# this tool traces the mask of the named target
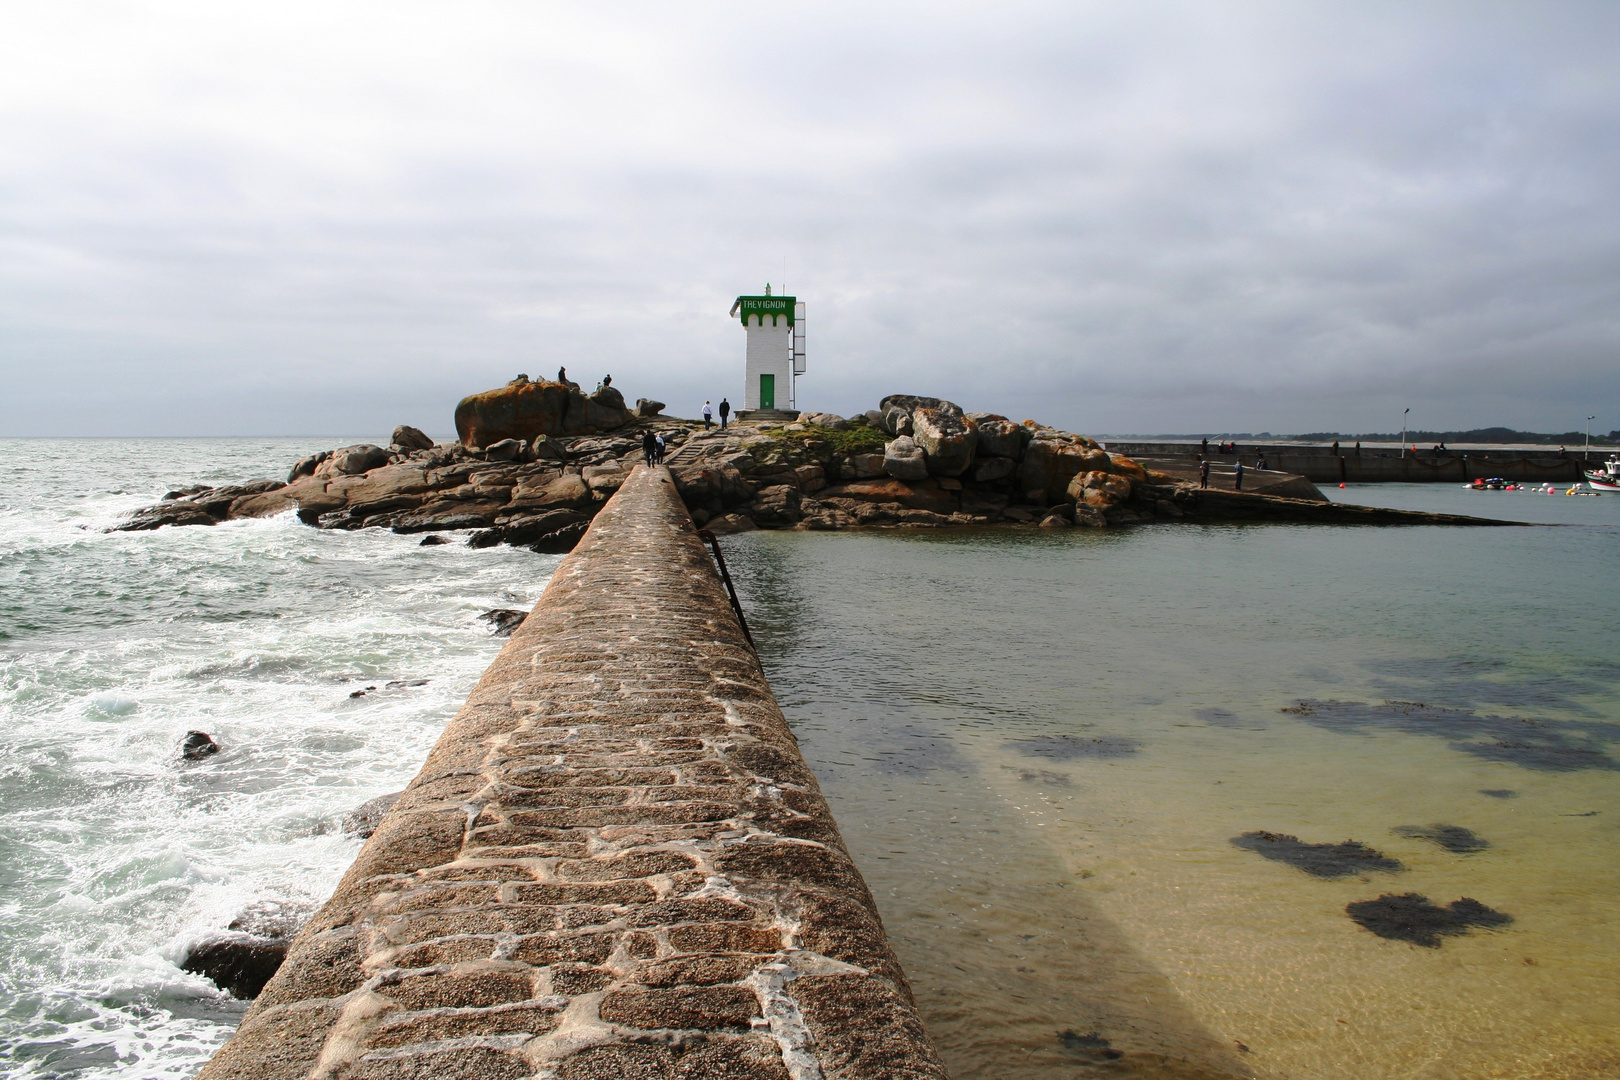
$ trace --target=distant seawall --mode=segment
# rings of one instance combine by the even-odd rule
[[[502,650],[327,902],[293,942],[286,961],[200,1078],[538,1078],[756,1078],[944,1078],[871,900],[666,469],[637,467],[554,575],[540,602]]]
[[[1481,478],[1499,477],[1508,480],[1541,483],[1582,481],[1582,457],[1577,453],[1509,449],[1421,451],[1401,457],[1398,449],[1341,448],[1336,456],[1329,445],[1239,444],[1245,464],[1251,465],[1257,450],[1263,451],[1271,470],[1303,476],[1316,483],[1367,482],[1467,482]],[[1109,440],[1107,449],[1141,459],[1174,458],[1197,460],[1200,455],[1199,443]],[[1209,456],[1215,463],[1234,461],[1234,454],[1218,454],[1212,444]],[[1603,455],[1596,454],[1586,468],[1595,468]]]

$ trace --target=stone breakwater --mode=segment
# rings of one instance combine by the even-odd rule
[[[511,544],[566,553],[642,457],[642,437],[648,430],[664,437],[675,482],[695,521],[718,533],[752,530],[967,526],[1111,528],[1152,522],[1297,521],[1361,524],[1500,524],[1485,520],[1332,504],[1305,478],[1272,472],[1250,476],[1251,492],[1222,496],[1185,477],[1155,471],[1084,436],[987,413],[965,413],[951,401],[891,394],[878,409],[852,418],[815,413],[802,422],[756,422],[719,429],[657,415],[625,419],[615,430],[586,436],[534,431],[551,413],[517,411],[536,384],[525,381],[464,401],[458,423],[473,401],[488,398],[460,442],[438,445],[414,428],[397,428],[391,446],[357,445],[313,455],[293,465],[287,480],[177,490],[116,526],[124,531],[195,525],[295,511],[306,524],[333,529],[388,528],[401,533],[469,532],[472,546]],[[509,407],[530,437],[489,438],[520,426],[501,410]]]
[[[202,1080],[233,1078],[698,1078],[943,1078],[880,920],[665,468],[638,467],[626,478],[452,721],[415,780],[388,812],[330,899],[304,928],[233,1037],[199,1074]]]

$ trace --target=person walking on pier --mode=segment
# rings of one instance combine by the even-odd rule
[[[642,447],[645,463],[649,467],[653,465],[657,449],[656,437],[651,429],[646,429],[642,437]]]
[[[655,438],[655,452],[657,464],[662,464],[664,460],[666,449],[666,442],[664,436],[660,433]]]
[[[705,430],[709,430],[712,422],[712,418],[713,410],[710,402],[706,400],[702,408],[702,416]]]
[[[1235,463],[1234,486],[1234,491],[1241,491],[1244,473],[1244,467],[1240,457]]]
[[[723,397],[718,409],[720,418],[720,425],[723,430],[727,427],[728,417],[731,411],[731,407],[728,400]]]
[[[1199,473],[1200,483],[1200,488],[1208,488],[1209,484],[1210,463],[1208,459],[1204,458],[1201,462]]]
[[[1267,460],[1262,451],[1258,456],[1254,467],[1258,470],[1267,470]]]

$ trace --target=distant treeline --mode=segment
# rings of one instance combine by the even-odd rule
[[[1490,427],[1460,431],[1434,431],[1412,430],[1405,433],[1409,444],[1464,443],[1493,443],[1580,446],[1585,444],[1586,432],[1547,433],[1527,432],[1504,427]],[[1324,431],[1275,436],[1269,432],[1234,432],[1179,434],[1165,434],[1135,437],[1161,439],[1192,439],[1207,438],[1214,441],[1253,440],[1270,440],[1274,439],[1321,442],[1360,440],[1370,442],[1400,442],[1401,433],[1349,433]],[[1602,435],[1594,432],[1591,437],[1592,446],[1620,446],[1620,429]]]
[[[1585,445],[1586,432],[1544,433],[1520,431],[1505,427],[1484,428],[1456,431],[1434,431],[1412,430],[1405,433],[1409,443],[1493,443],[1563,445],[1568,446]],[[1335,439],[1359,439],[1365,441],[1399,441],[1402,433],[1361,433],[1315,432],[1289,436],[1295,439],[1314,441],[1331,441]],[[1592,433],[1591,440],[1594,445],[1611,445],[1620,443],[1620,431],[1612,431],[1605,435]]]

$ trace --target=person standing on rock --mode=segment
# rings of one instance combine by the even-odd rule
[[[704,429],[707,430],[711,427],[713,410],[710,402],[706,400],[702,408],[702,416],[704,423]]]
[[[566,368],[560,366],[557,376],[557,382],[566,386],[568,382],[566,374]]]
[[[648,428],[643,434],[642,441],[642,447],[645,463],[649,467],[653,465],[657,447],[655,434]]]
[[[1204,458],[1201,462],[1199,473],[1201,488],[1208,488],[1209,484],[1210,463],[1208,459]]]
[[[729,413],[731,412],[731,407],[728,400],[723,397],[719,407],[720,425],[723,430],[727,427]]]
[[[1244,472],[1244,467],[1240,457],[1235,464],[1235,468],[1234,491],[1241,491]]]

